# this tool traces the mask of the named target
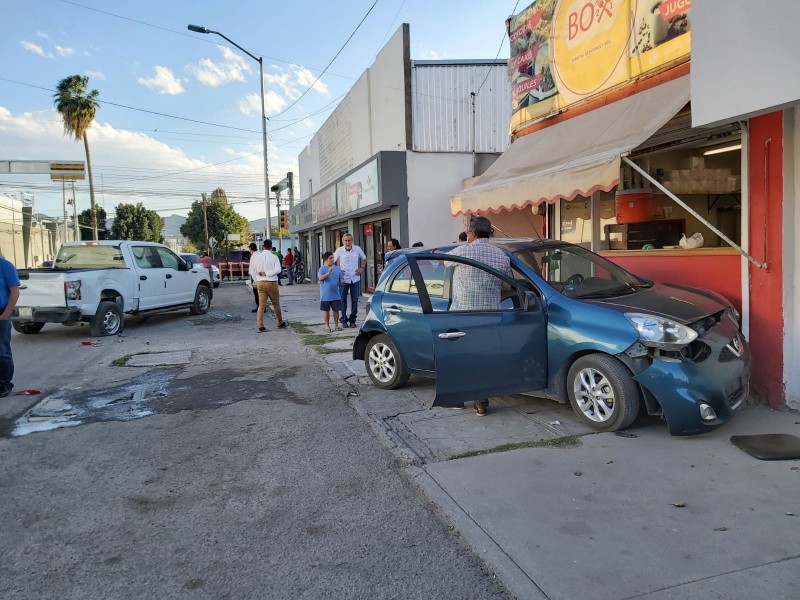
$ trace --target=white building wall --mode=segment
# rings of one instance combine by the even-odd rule
[[[301,200],[319,191],[356,166],[364,162],[380,151],[401,151],[406,149],[405,85],[404,60],[407,50],[407,25],[402,25],[378,54],[372,66],[364,72],[298,157]]]
[[[472,155],[460,153],[423,153],[407,152],[408,188],[408,235],[409,245],[421,241],[427,246],[433,246],[447,244],[457,241],[459,233],[464,230],[463,217],[452,217],[450,213],[450,196],[460,191],[463,181],[472,175]]]
[[[800,366],[797,358],[800,354],[800,292],[797,288],[797,284],[800,280],[800,238],[797,234],[800,229],[800,208],[798,204],[798,192],[800,192],[800,169],[798,165],[800,161],[800,107],[785,111],[784,126],[784,203],[783,238],[784,248],[783,257],[784,312],[785,320],[784,343],[784,367],[785,399],[788,407],[800,410]]]
[[[777,110],[800,100],[800,80],[798,76],[797,57],[800,53],[800,38],[797,34],[797,25],[800,20],[800,3],[795,0],[775,0],[756,2],[749,0],[704,0],[691,5],[692,62],[691,68],[692,123],[694,127],[727,122]]]

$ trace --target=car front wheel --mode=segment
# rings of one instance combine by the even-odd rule
[[[396,347],[388,335],[380,334],[370,339],[365,349],[365,365],[370,378],[376,387],[384,389],[395,389],[403,386],[408,380],[410,376]]]
[[[194,301],[190,308],[191,315],[199,315],[206,314],[210,308],[211,300],[211,295],[210,290],[207,285],[199,284],[196,290]]]
[[[640,403],[640,396],[638,388],[629,371],[620,361],[611,356],[599,353],[584,356],[575,361],[567,375],[567,390],[571,405],[580,420],[590,427],[598,431],[617,431],[630,426],[637,417]]]

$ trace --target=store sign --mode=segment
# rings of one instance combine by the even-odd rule
[[[364,235],[367,236],[372,236],[373,234],[373,224],[369,223],[364,225]]]
[[[334,191],[334,187],[330,187],[325,190],[312,197],[312,219],[313,223],[318,223],[336,217],[337,215],[336,201]]]
[[[685,62],[690,56],[690,15],[691,0],[537,0],[521,12],[506,21],[511,46],[509,68],[512,92],[512,132],[527,122],[561,110],[576,102],[597,96],[610,89],[631,81],[643,74],[673,63]]]
[[[337,205],[338,214],[341,216],[361,209],[379,203],[378,180],[378,168],[377,159],[362,167],[338,182],[336,187]]]

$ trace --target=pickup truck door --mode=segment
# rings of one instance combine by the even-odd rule
[[[140,246],[132,245],[131,251],[138,274],[139,294],[139,310],[145,310],[159,307],[165,305],[166,283],[166,269],[163,268],[155,247],[151,246]]]
[[[181,259],[175,254],[167,248],[155,247],[161,263],[164,268],[165,286],[165,305],[170,305],[186,303],[193,301],[196,286],[198,269],[184,270],[180,270]]]

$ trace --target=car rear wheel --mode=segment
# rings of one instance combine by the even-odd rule
[[[190,308],[191,315],[199,315],[206,314],[210,308],[211,298],[210,290],[207,285],[199,284],[196,290],[194,302]]]
[[[99,304],[96,314],[90,322],[90,331],[91,335],[97,337],[115,335],[122,332],[124,321],[124,315],[121,308],[116,302],[108,301],[104,301]]]
[[[408,380],[410,376],[396,347],[388,335],[380,334],[370,339],[365,349],[365,365],[370,378],[376,387],[384,389],[395,389],[403,386]]]
[[[24,322],[12,321],[11,323],[14,330],[20,333],[27,334],[36,334],[40,332],[44,327],[45,323],[37,322]]]
[[[611,356],[597,353],[584,356],[575,361],[567,375],[567,390],[571,405],[578,417],[588,426],[598,431],[617,431],[630,426],[637,417],[640,404],[640,396],[638,388],[627,368],[618,360]]]

